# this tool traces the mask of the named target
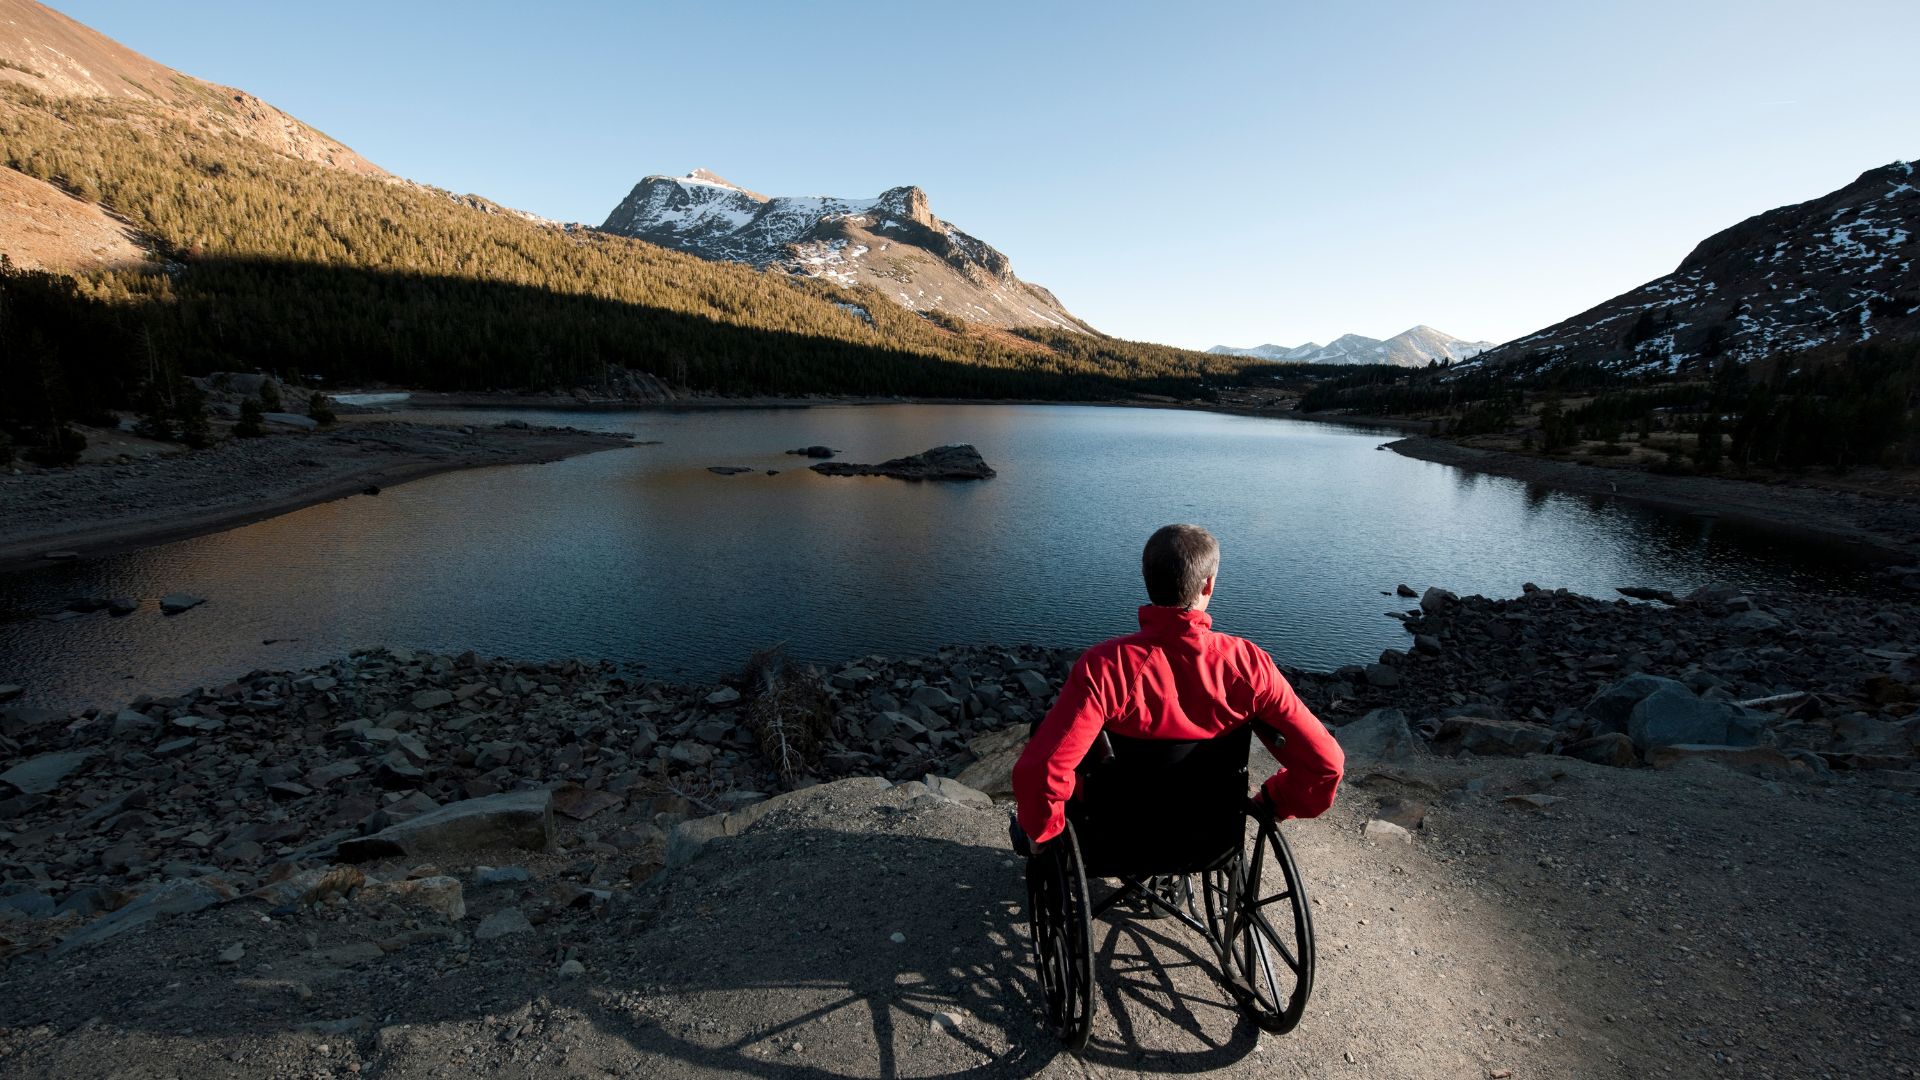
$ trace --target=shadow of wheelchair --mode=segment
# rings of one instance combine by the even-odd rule
[[[1099,976],[1104,1024],[1096,1023],[1092,1038],[1079,1056],[1089,1063],[1141,1072],[1187,1073],[1222,1068],[1241,1060],[1257,1048],[1260,1031],[1217,979],[1218,962],[1208,945],[1175,921],[1125,918],[1096,923],[1095,969]]]

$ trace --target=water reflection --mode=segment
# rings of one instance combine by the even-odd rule
[[[0,610],[50,611],[70,597],[195,592],[210,602],[185,614],[0,624],[0,681],[26,685],[30,702],[64,708],[330,659],[354,647],[383,644],[539,658],[582,655],[643,664],[656,673],[706,677],[734,667],[753,648],[779,640],[809,659],[923,651],[951,642],[1083,644],[1132,627],[1139,544],[1155,526],[1181,519],[1206,523],[1226,545],[1216,619],[1299,666],[1329,668],[1404,643],[1404,631],[1380,614],[1403,603],[1379,595],[1400,581],[1511,596],[1524,580],[1599,594],[1630,584],[1683,590],[1705,582],[1846,584],[1853,572],[1828,555],[1701,518],[1646,511],[1375,451],[1381,433],[1302,423],[1171,411],[1050,406],[900,406],[663,414],[520,414],[533,421],[613,427],[663,442],[540,466],[514,466],[442,476],[149,551],[0,578]],[[987,483],[935,484],[818,476],[785,449],[825,442],[849,460],[878,460],[948,442],[975,442],[1001,475]],[[711,465],[744,465],[757,471],[723,478]]]

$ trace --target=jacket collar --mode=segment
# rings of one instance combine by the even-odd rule
[[[1138,611],[1139,622],[1143,633],[1152,637],[1197,640],[1205,636],[1211,626],[1211,616],[1203,611],[1144,604]]]

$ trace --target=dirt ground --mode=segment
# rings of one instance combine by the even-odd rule
[[[564,823],[562,853],[517,858],[532,874],[523,884],[474,885],[466,862],[432,868],[468,881],[463,919],[344,902],[291,913],[246,900],[168,919],[88,951],[16,957],[0,976],[0,1074],[28,1077],[639,1076],[1096,1076],[1175,1072],[1294,1077],[1908,1077],[1920,1070],[1915,990],[1920,842],[1912,772],[1765,780],[1698,763],[1670,771],[1611,769],[1562,758],[1350,763],[1350,781],[1326,818],[1286,825],[1312,896],[1321,966],[1303,1024],[1288,1036],[1263,1035],[1236,1014],[1199,939],[1165,920],[1097,925],[1098,1021],[1085,1056],[1065,1055],[1039,1027],[1019,864],[1006,848],[1005,811],[950,803],[911,783],[880,792],[823,786],[735,837],[712,840],[694,862],[581,907],[576,883],[594,877],[585,825]],[[1364,823],[1390,798],[1430,805],[1411,843],[1363,838]],[[476,931],[506,907],[525,910],[532,925],[498,938]],[[1512,793],[1556,797],[1545,809],[1504,801]],[[381,877],[429,871],[396,864],[369,868]]]

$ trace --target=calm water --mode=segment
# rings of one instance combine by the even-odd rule
[[[220,682],[252,669],[305,666],[378,644],[540,659],[573,655],[644,664],[650,674],[707,678],[736,667],[752,648],[783,640],[799,657],[829,661],[874,652],[908,655],[951,643],[1083,644],[1134,628],[1140,545],[1155,526],[1181,520],[1206,524],[1224,543],[1216,625],[1255,638],[1286,663],[1317,669],[1368,659],[1407,637],[1383,612],[1406,606],[1379,593],[1401,582],[1512,596],[1525,580],[1605,596],[1622,584],[1685,589],[1706,582],[1845,585],[1854,573],[1830,555],[1731,532],[1723,523],[1544,491],[1376,450],[1391,434],[1305,423],[1174,411],[1077,407],[906,405],[667,414],[517,414],[528,420],[627,430],[662,443],[542,464],[455,473],[312,508],[248,527],[108,559],[0,577],[0,610],[49,611],[73,596],[137,595],[149,604],[133,617],[0,623],[0,682],[26,685],[28,703],[65,708]],[[1000,475],[986,482],[939,484],[817,476],[784,449],[825,442],[851,461],[875,461],[950,442],[974,442]],[[201,608],[165,619],[151,601],[178,590],[210,598]],[[716,464],[781,470],[725,477],[705,471]]]

